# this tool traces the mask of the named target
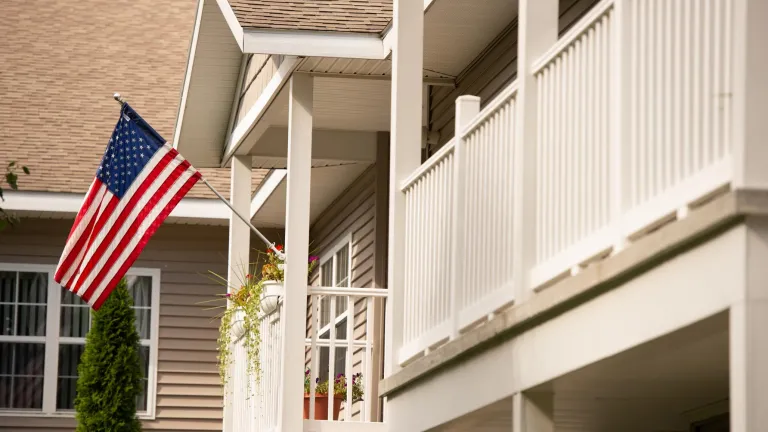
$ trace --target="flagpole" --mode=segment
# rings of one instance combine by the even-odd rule
[[[252,225],[250,221],[243,216],[231,205],[229,201],[216,190],[205,178],[201,176],[202,182],[225,204],[229,207],[233,214],[235,214],[240,219],[271,249],[275,252],[279,259],[285,261],[285,254],[276,248],[274,243],[270,242],[259,230]],[[116,101],[122,105],[124,105],[125,101],[118,92],[113,95],[113,97]]]

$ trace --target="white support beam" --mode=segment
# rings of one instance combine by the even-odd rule
[[[290,82],[288,152],[285,245],[286,260],[285,275],[285,291],[283,311],[281,319],[284,327],[280,357],[283,363],[280,379],[278,409],[278,431],[303,431],[302,415],[297,415],[303,403],[303,383],[305,360],[305,350],[307,294],[307,279],[309,246],[311,160],[312,155],[313,91],[313,78],[307,75],[295,75]]]
[[[384,49],[383,41],[378,34],[347,33],[334,32],[304,31],[245,30],[243,34],[243,53],[251,53],[285,55],[308,57],[328,57],[383,60],[389,54]]]
[[[552,393],[516,393],[513,397],[513,432],[555,432],[554,415],[554,398]]]
[[[395,34],[392,59],[392,72],[391,127],[389,192],[388,245],[389,256],[387,281],[391,292],[386,306],[385,377],[390,375],[400,369],[397,352],[402,343],[402,334],[404,315],[404,275],[405,257],[400,251],[405,250],[405,196],[399,185],[420,165],[422,128],[421,123],[422,118],[424,14],[422,2],[407,0],[395,0],[393,6],[393,30]]]
[[[768,221],[755,219],[747,221],[746,260],[743,297],[731,306],[729,315],[730,349],[730,404],[731,432],[753,432],[764,431],[768,422],[768,373],[768,332],[768,268],[765,264],[768,259]]]
[[[244,277],[248,272],[250,245],[250,228],[230,210],[229,231],[228,264],[228,292],[232,292],[232,287],[240,286]],[[239,156],[234,158],[231,168],[231,189],[230,202],[233,208],[241,214],[248,214],[250,204],[251,182],[251,158]],[[232,404],[230,400],[224,406],[224,431],[231,430],[233,419]],[[228,383],[225,389],[225,401],[231,397],[241,397],[242,395],[232,395],[233,383]],[[236,364],[230,367],[238,367]]]
[[[514,189],[515,211],[513,217],[513,238],[520,240],[514,242],[514,257],[516,301],[523,302],[532,293],[528,288],[528,271],[532,266],[536,217],[535,206],[529,204],[535,201],[537,126],[537,87],[533,69],[534,62],[558,40],[558,0],[520,0],[519,5],[518,30],[518,84],[516,122],[517,127],[515,142],[525,144],[516,146],[514,158],[515,162]]]
[[[723,89],[724,93],[711,95],[720,108],[732,106],[733,132],[730,137],[726,129],[724,136],[726,143],[733,142],[734,182],[735,187],[752,188],[768,188],[768,170],[764,168],[768,157],[768,147],[765,143],[765,138],[768,134],[768,124],[765,120],[765,113],[768,108],[768,82],[765,78],[768,74],[768,52],[765,48],[765,41],[768,36],[768,29],[765,24],[765,20],[768,15],[768,3],[764,0],[733,0],[733,30],[735,39],[731,45],[734,49],[733,74],[732,80],[734,88],[730,93]]]
[[[313,158],[317,160],[333,160],[349,162],[375,162],[376,158],[377,132],[325,130],[314,130],[312,134],[313,148]],[[259,140],[253,147],[249,153],[253,156],[276,158],[284,158],[287,154],[288,127],[273,126],[264,132]]]

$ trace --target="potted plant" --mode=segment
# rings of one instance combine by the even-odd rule
[[[267,248],[266,255],[266,262],[262,267],[262,285],[261,310],[267,315],[271,314],[276,311],[280,300],[284,294],[284,260],[271,248]],[[310,256],[308,262],[308,274],[311,274],[318,262],[318,257],[314,256]],[[275,245],[275,249],[281,252],[284,250],[282,245]]]
[[[342,402],[346,402],[347,394],[347,387],[346,376],[342,374],[338,374],[334,380],[332,393],[329,397],[329,381],[319,382],[319,378],[316,377],[314,409],[315,407],[314,420],[328,420],[328,412],[329,398],[333,400],[333,420],[338,420],[340,410]],[[304,419],[309,419],[310,414],[311,392],[311,376],[310,369],[305,370],[304,387],[304,407],[303,411]],[[352,376],[352,404],[363,400],[362,373],[357,373]]]

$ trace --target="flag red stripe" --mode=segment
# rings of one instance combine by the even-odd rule
[[[93,203],[93,201],[101,188],[102,184],[98,179],[94,179],[89,191],[77,216],[69,234],[67,244],[74,240],[76,245],[69,251],[63,261],[59,263],[54,278],[57,283],[61,283],[61,278],[66,274],[66,270],[72,265],[72,261],[78,256],[82,243],[89,237],[93,223],[93,217],[88,221],[88,225],[85,226],[80,236],[76,239],[72,239],[73,234],[75,234],[85,215]]]
[[[169,189],[190,166],[189,162],[184,161],[173,170],[163,182],[155,194],[151,196],[149,200],[131,224],[129,228],[124,234],[117,246],[105,261],[104,264],[96,276],[85,289],[85,291],[81,296],[84,300],[89,302],[93,293],[102,281],[106,275],[115,265],[116,261],[123,252],[126,246],[132,239],[147,216]],[[142,191],[141,195],[151,184],[149,177],[141,187]],[[92,264],[96,261],[92,259]],[[103,254],[99,253],[100,258]]]
[[[200,172],[195,172],[186,182],[166,206],[147,230],[142,238],[134,249],[121,266],[118,271],[93,304],[93,309],[98,310],[114,288],[118,282],[138,257],[152,236],[178,203],[188,192],[201,177]]]
[[[104,229],[109,229],[103,239],[98,245],[96,250],[92,253],[85,266],[79,273],[79,277],[69,289],[76,293],[80,291],[93,270],[94,266],[100,262],[102,256],[111,243],[111,241],[123,226],[126,220],[153,182],[162,172],[170,162],[174,159],[170,152],[167,152],[155,166],[144,181],[135,192],[112,225],[103,228],[94,232],[94,239]]]

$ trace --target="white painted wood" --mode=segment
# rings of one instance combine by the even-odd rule
[[[243,53],[250,53],[283,55],[307,57],[325,57],[378,60],[386,58],[389,53],[385,51],[382,39],[378,34],[309,31],[269,30],[248,29],[243,32]]]
[[[390,257],[388,264],[388,280],[390,295],[386,311],[386,330],[384,375],[388,376],[398,370],[397,349],[402,346],[404,334],[403,322],[406,305],[405,281],[406,257],[404,252],[408,244],[406,236],[406,194],[397,186],[420,165],[422,87],[424,18],[423,3],[405,0],[395,0],[393,4],[393,20],[392,27],[395,40],[392,44],[391,122],[390,167],[388,246]]]
[[[46,322],[44,379],[42,412],[47,413],[52,413],[56,411],[57,388],[59,340],[59,328],[56,324],[61,322],[60,319],[61,286],[54,279],[54,269],[47,269],[48,279],[48,292]],[[9,338],[10,342],[17,337]]]
[[[512,265],[514,272],[515,298],[522,302],[530,293],[524,288],[528,285],[527,276],[536,250],[535,235],[539,225],[533,204],[536,199],[537,146],[538,106],[538,88],[535,75],[535,61],[558,41],[558,2],[554,0],[521,0],[519,4],[518,27],[518,68],[515,122],[517,126],[515,132],[515,141],[520,144],[514,149],[514,185],[513,190],[514,204],[512,236],[515,240]],[[530,145],[535,141],[537,145]]]
[[[311,171],[312,142],[313,92],[313,78],[306,75],[294,75],[290,81],[290,93],[287,184],[286,228],[285,253],[286,251],[285,278],[284,315],[282,319],[284,332],[281,347],[282,370],[279,385],[278,420],[277,425],[278,430],[286,431],[301,430],[303,426],[301,417],[296,414],[303,403],[304,345],[299,342],[305,340],[306,328],[307,294],[307,277],[309,248],[309,206]]]
[[[513,432],[555,432],[554,404],[554,395],[550,393],[516,393],[513,397]]]
[[[236,16],[229,3],[227,0],[216,0],[221,12],[235,39],[242,52],[244,49],[244,45],[243,36],[244,32],[238,21]],[[204,0],[199,3],[204,3]]]
[[[192,39],[190,43],[190,47],[185,75],[183,83],[181,98],[179,108],[179,112],[174,130],[174,135],[172,143],[173,148],[178,149],[178,143],[183,124],[184,114],[186,107],[187,97],[192,78],[192,74],[200,29],[201,23],[203,19],[203,12],[206,1],[199,1],[198,3],[193,31]]]
[[[249,214],[251,219],[253,219],[260,209],[261,209],[272,194],[284,180],[287,175],[287,170],[283,169],[276,169],[270,171],[259,186],[251,201]]]
[[[763,21],[768,14],[768,3],[758,0],[721,0],[725,8],[723,12],[725,24],[725,51],[733,50],[732,69],[726,68],[725,73],[731,77],[732,83],[726,78],[725,87],[716,94],[720,103],[725,105],[726,110],[732,103],[733,117],[733,135],[735,172],[734,181],[735,187],[768,187],[768,171],[763,163],[768,159],[768,148],[763,140],[768,133],[768,124],[765,120],[766,103],[768,96],[768,85],[764,79],[768,73],[768,54],[764,48],[767,29]],[[730,129],[730,125],[726,123],[726,134]],[[726,57],[725,61],[731,60]]]

